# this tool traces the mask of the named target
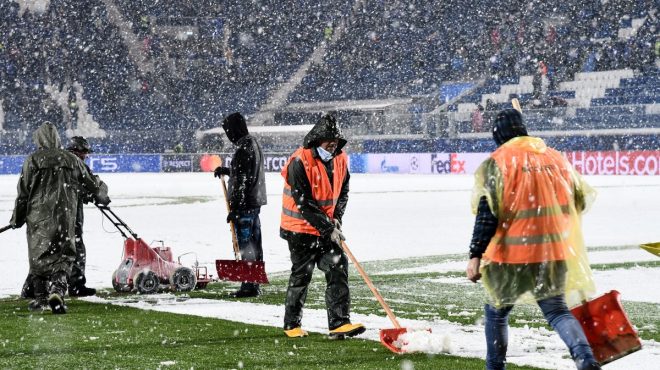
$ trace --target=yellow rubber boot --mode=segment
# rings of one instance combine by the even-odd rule
[[[284,331],[287,337],[291,338],[295,338],[304,337],[308,336],[308,332],[307,332],[300,327],[296,327],[296,328],[285,330]]]
[[[364,333],[366,329],[363,324],[358,323],[356,324],[348,323],[330,331],[329,337],[332,339],[344,339],[345,336],[352,337]]]

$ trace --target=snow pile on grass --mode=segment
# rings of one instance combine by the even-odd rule
[[[396,347],[401,348],[403,352],[410,353],[415,352],[419,352],[431,354],[448,353],[452,353],[451,344],[451,336],[432,333],[430,329],[426,330],[422,329],[409,329],[408,331],[400,335],[398,339],[393,343]]]

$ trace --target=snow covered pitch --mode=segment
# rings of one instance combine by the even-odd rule
[[[368,261],[465,253],[466,259],[473,219],[470,209],[471,176],[407,175],[373,175],[353,174],[344,225],[347,242],[359,261]],[[103,174],[102,179],[110,186],[111,206],[124,221],[148,243],[159,239],[172,248],[175,256],[188,252],[196,252],[199,262],[213,268],[214,260],[232,258],[231,242],[220,182],[208,173],[180,173],[176,174]],[[586,177],[600,194],[593,207],[583,218],[586,245],[590,248],[591,264],[654,261],[658,258],[639,249],[622,247],[660,240],[657,223],[660,218],[660,177],[626,176]],[[86,207],[84,238],[88,251],[87,270],[88,285],[94,287],[110,287],[110,276],[121,260],[123,237],[92,207]],[[660,304],[660,289],[647,289],[660,279],[660,267],[635,267],[595,272],[598,291],[620,290],[624,300]],[[288,246],[278,235],[282,184],[279,174],[269,173],[267,179],[269,204],[262,209],[262,228],[266,266],[269,273],[289,270]],[[3,278],[0,282],[0,297],[18,293],[28,268],[25,233],[25,229],[4,232],[0,237]],[[261,323],[280,327],[283,307],[219,301],[224,309],[192,308],[193,302],[174,304],[164,297],[162,307],[152,306],[148,308],[185,312],[241,321],[241,309],[257,309],[272,318]],[[485,350],[482,330],[470,336],[451,331],[461,326],[436,323],[433,331],[450,337],[441,344],[460,356],[462,347],[469,351],[463,354],[483,358]],[[522,342],[518,356],[509,356],[512,362],[552,368],[570,368],[570,360],[562,359],[567,353],[559,341],[549,347],[553,355],[526,353]],[[660,359],[659,345],[646,343],[647,349],[607,366],[614,369],[634,366],[638,369],[652,368]],[[18,175],[2,175],[0,179],[0,220],[10,221]],[[447,263],[402,266],[394,272],[412,274],[431,271],[463,271],[466,264],[456,261]],[[326,331],[323,310],[305,310],[306,329]],[[548,345],[545,334],[537,330],[519,328],[511,333],[512,338],[538,340]],[[380,317],[361,317],[371,329],[366,336],[373,337],[379,327],[391,327],[384,315]],[[410,326],[427,324],[404,320],[402,324]],[[511,355],[516,353],[518,344],[513,343]],[[364,284],[352,278],[351,285]],[[656,319],[656,329],[660,326],[660,318]]]

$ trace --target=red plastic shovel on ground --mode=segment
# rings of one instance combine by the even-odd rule
[[[641,349],[642,345],[638,336],[621,305],[619,291],[613,290],[599,297],[571,309],[572,313],[580,323],[594,354],[595,359],[602,365],[613,361]]]
[[[386,313],[388,317],[395,327],[394,329],[380,329],[380,340],[383,345],[394,353],[403,353],[407,352],[399,345],[399,337],[408,331],[408,329],[401,327],[397,319],[392,311],[374,285],[360,264],[351,252],[346,243],[342,241],[342,247],[345,252],[354,265],[365,282]]]
[[[235,260],[216,260],[216,268],[220,279],[224,280],[240,282],[247,282],[265,284],[269,283],[265,270],[265,263],[262,261],[242,261],[240,253],[234,223],[230,221],[230,227],[235,258]],[[223,175],[221,180],[228,212],[230,211],[227,188]]]

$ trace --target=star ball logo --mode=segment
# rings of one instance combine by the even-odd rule
[[[417,172],[419,169],[419,159],[416,157],[418,156],[412,156],[410,160],[410,166],[411,172]]]

